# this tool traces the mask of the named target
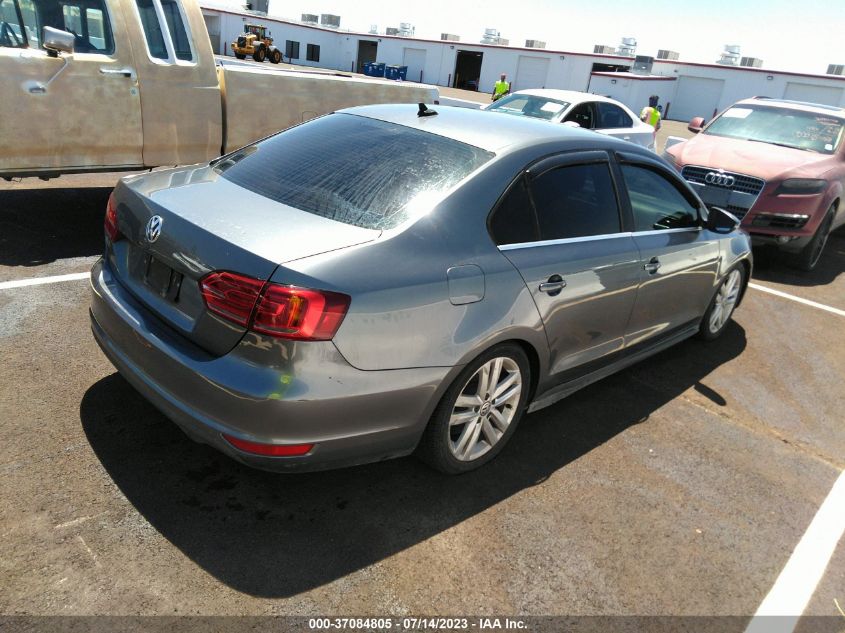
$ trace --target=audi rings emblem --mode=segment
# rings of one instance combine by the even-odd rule
[[[704,179],[705,183],[728,188],[732,188],[735,184],[736,180],[734,176],[726,174],[723,172],[719,172],[711,171],[706,174]]]
[[[157,215],[151,217],[146,225],[145,234],[146,238],[149,243],[153,243],[160,237],[163,221],[163,219]]]

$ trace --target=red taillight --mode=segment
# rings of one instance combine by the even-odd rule
[[[232,272],[212,272],[200,280],[201,293],[209,310],[228,320],[257,332],[277,337],[301,340],[330,340],[336,333],[349,307],[350,299],[347,295],[328,291],[314,290],[265,282]]]
[[[348,309],[350,298],[346,295],[325,291],[320,291],[274,284],[268,284],[261,297],[253,319],[252,329],[258,332],[280,337],[309,340],[330,340],[338,329]]]
[[[286,445],[258,443],[239,439],[223,433],[225,440],[235,447],[245,452],[258,455],[279,457],[282,456],[301,456],[306,454],[312,450],[315,444],[306,444]]]
[[[114,193],[112,192],[109,197],[104,222],[104,227],[105,233],[113,243],[123,238],[118,226],[117,206],[114,197]]]
[[[200,280],[200,287],[203,298],[209,310],[229,320],[242,326],[247,326],[264,282],[253,278],[229,272],[212,272]]]

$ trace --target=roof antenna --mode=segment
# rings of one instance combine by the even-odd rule
[[[418,106],[419,110],[418,111],[418,117],[425,117],[437,115],[438,113],[437,111],[430,109],[423,103],[419,103]]]

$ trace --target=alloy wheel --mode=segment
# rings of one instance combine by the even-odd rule
[[[523,386],[522,374],[517,363],[509,357],[496,357],[482,365],[472,376],[464,386],[456,400],[449,421],[449,448],[453,456],[460,461],[472,461],[484,455],[495,446],[505,433],[516,415]]]

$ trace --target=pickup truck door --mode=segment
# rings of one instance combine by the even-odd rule
[[[136,68],[142,96],[141,107],[144,133],[143,154],[144,164],[151,166],[190,164],[206,161],[221,154],[223,115],[221,92],[212,49],[200,8],[195,0],[124,0],[129,35],[136,53]],[[246,116],[257,104],[240,104]]]
[[[141,103],[130,43],[125,38],[125,20],[119,4],[103,0],[0,0],[0,44],[0,75],[3,87],[0,91],[0,173],[19,175],[92,169],[137,167],[142,165]],[[45,25],[73,33],[75,37],[74,53],[50,57],[40,44]]]

